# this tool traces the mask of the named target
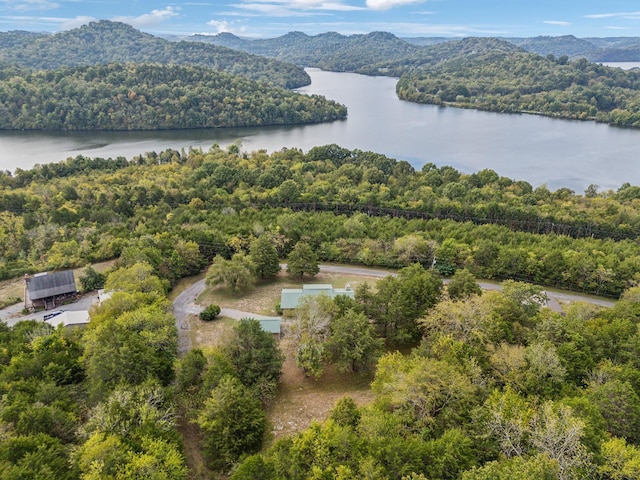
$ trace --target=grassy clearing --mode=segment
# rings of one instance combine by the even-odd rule
[[[197,348],[216,347],[224,344],[226,339],[231,333],[234,326],[238,324],[238,321],[230,318],[220,317],[213,321],[207,322],[202,321],[196,314],[189,317],[189,335],[193,348]]]
[[[335,287],[343,288],[348,282],[354,290],[359,285],[366,281],[373,286],[379,279],[375,277],[321,273],[312,278],[295,279],[286,274],[286,272],[281,272],[274,280],[261,282],[251,291],[238,294],[230,293],[221,287],[212,289],[208,288],[198,297],[198,303],[204,306],[211,304],[217,304],[223,307],[269,316],[277,316],[275,306],[279,302],[281,290],[285,288],[300,288],[304,284],[331,284]]]
[[[345,396],[350,396],[359,405],[364,405],[373,400],[373,394],[370,389],[370,383],[373,378],[357,374],[337,372],[333,367],[328,367],[321,378],[317,380],[305,377],[300,369],[295,364],[294,351],[285,338],[281,343],[281,347],[286,356],[278,394],[268,410],[268,419],[272,429],[270,441],[265,443],[265,449],[277,439],[293,435],[309,427],[313,421],[322,421],[326,418],[337,400]]]
[[[305,378],[301,370],[295,365],[294,352],[285,338],[281,342],[281,347],[286,356],[278,394],[268,409],[268,417],[272,432],[266,447],[278,438],[290,436],[307,428],[314,420],[321,421],[325,419],[337,400],[346,395],[351,396],[357,404],[361,405],[372,401],[373,395],[369,386],[371,379],[357,374],[342,374],[329,366],[320,380]],[[374,277],[325,273],[320,273],[313,278],[293,279],[283,271],[274,280],[258,284],[252,291],[239,295],[230,294],[221,288],[207,289],[198,297],[198,303],[204,306],[214,303],[221,306],[258,314],[272,316],[276,315],[275,304],[279,301],[282,288],[300,288],[303,283],[326,284],[342,287],[348,282],[354,289],[365,281],[374,286],[379,279]],[[211,322],[203,322],[194,314],[190,319],[190,329],[191,341],[194,348],[220,345],[237,322],[231,319],[225,318]]]

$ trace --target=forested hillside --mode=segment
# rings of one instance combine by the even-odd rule
[[[428,163],[419,173],[406,163],[375,154],[328,145],[310,150],[242,153],[236,148],[148,153],[131,161],[79,158],[1,176],[0,250],[3,276],[22,276],[26,271],[66,268],[109,257],[118,261],[99,283],[114,294],[93,311],[85,330],[54,330],[41,322],[21,322],[11,328],[0,322],[0,473],[5,478],[163,478],[304,479],[308,478],[447,479],[573,479],[614,480],[638,477],[640,460],[639,301],[640,247],[635,240],[640,229],[640,189],[625,184],[616,192],[598,192],[594,185],[582,197],[564,189],[552,192],[484,170],[470,175]],[[273,401],[287,401],[277,390],[284,357],[277,341],[254,320],[239,321],[220,347],[194,349],[177,359],[177,332],[166,292],[177,279],[197,273],[212,263],[206,279],[217,285],[217,267],[241,268],[254,277],[266,251],[291,262],[305,250],[318,260],[399,267],[398,275],[359,285],[353,299],[320,297],[305,300],[285,325],[285,342],[292,342],[296,365],[309,377],[321,378],[328,368],[343,372],[345,382],[371,378],[372,402],[359,406],[349,398],[340,399],[325,420],[265,448],[269,435],[266,411]],[[579,303],[564,306],[564,315],[546,308],[543,287],[511,280],[503,283],[501,292],[481,292],[473,275],[485,277],[511,277],[622,297],[609,310]],[[204,465],[187,465],[185,450],[199,451]],[[80,283],[95,286],[99,275],[87,268]],[[452,276],[445,288],[440,275]],[[629,233],[634,239],[615,240]]]
[[[359,73],[374,75],[387,75],[397,77],[402,77],[416,70],[426,69],[444,62],[476,57],[488,53],[505,53],[520,52],[520,48],[502,39],[469,37],[462,40],[441,43],[421,49],[406,57],[396,57],[390,61],[382,61],[362,67]]]
[[[640,269],[640,248],[635,240],[640,231],[639,188],[623,184],[617,192],[599,192],[594,185],[582,196],[565,189],[551,192],[543,186],[535,189],[526,182],[505,178],[490,170],[465,175],[452,168],[428,165],[416,172],[407,162],[397,161],[375,153],[348,150],[335,146],[315,147],[306,154],[296,149],[272,153],[238,154],[237,148],[150,153],[127,162],[124,158],[113,160],[78,158],[1,176],[0,208],[1,272],[3,279],[45,269],[59,269],[122,256],[131,260],[146,259],[170,281],[194,272],[218,254],[228,257],[251,243],[255,228],[273,233],[280,257],[284,258],[301,239],[311,244],[321,260],[400,268],[416,261],[429,267],[435,259],[438,270],[446,275],[465,267],[481,278],[510,278],[615,296],[636,280]]]
[[[300,32],[291,32],[280,37],[265,39],[253,39],[241,38],[229,33],[222,33],[215,35],[191,35],[183,40],[209,43],[282,60],[304,66],[309,66],[338,71],[359,71],[367,66],[396,61],[403,63],[407,57],[428,58],[437,51],[443,51],[432,47],[449,43],[455,44],[461,41],[457,38],[433,37],[398,38],[386,32],[375,32],[365,35],[353,35],[347,36],[332,32],[310,36]],[[563,36],[542,36],[526,38],[507,37],[503,38],[484,38],[489,41],[503,41],[515,46],[522,50],[545,56],[549,54],[559,57],[566,55],[571,59],[582,58],[596,62],[640,61],[640,37],[578,38],[572,35]],[[383,72],[367,74],[384,74]]]
[[[154,63],[166,65],[171,64],[199,66],[244,76],[250,79],[274,84],[286,88],[295,88],[310,84],[310,78],[301,68],[275,60],[248,54],[227,48],[190,42],[171,42],[139,31],[123,23],[106,21],[90,23],[79,28],[50,35],[38,35],[27,32],[8,32],[0,33],[0,60],[13,65],[43,69],[116,63]]]
[[[551,54],[558,57],[565,55],[572,59],[581,58],[596,62],[635,62],[640,61],[640,37],[583,38],[577,38],[571,34],[562,36],[541,36],[529,38],[505,38],[511,42],[527,51],[545,56]]]
[[[400,98],[411,101],[503,112],[525,112],[563,118],[590,119],[625,127],[640,127],[640,73],[605,67],[582,59],[569,62],[567,57],[555,58],[520,52],[489,52],[483,54],[460,56],[448,59],[437,64],[424,64],[402,77],[397,86],[397,92]]]
[[[325,70],[345,72],[359,72],[363,67],[380,62],[390,61],[399,57],[404,58],[422,49],[389,33],[383,32],[374,32],[363,35],[354,35],[346,36],[333,32],[310,36],[300,32],[292,32],[278,38],[251,40],[241,39],[230,34],[221,34],[213,36],[200,35],[188,36],[188,40],[222,45],[252,53],[278,59],[307,67],[317,67]]]
[[[346,117],[346,107],[319,96],[306,96],[267,84],[201,67],[141,64],[112,64],[36,71],[5,66],[0,68],[0,129],[47,130],[146,130],[316,123]]]

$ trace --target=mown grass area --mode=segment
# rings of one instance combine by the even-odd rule
[[[301,370],[295,365],[294,350],[284,337],[280,342],[281,347],[286,356],[278,394],[267,409],[271,433],[265,445],[265,449],[277,439],[292,435],[305,429],[315,420],[320,421],[324,420],[337,400],[344,396],[350,396],[360,405],[370,402],[374,397],[370,389],[371,377],[348,373],[339,373],[330,365],[319,380],[305,377]],[[303,283],[328,284],[342,288],[348,282],[354,289],[365,281],[374,287],[379,278],[372,276],[321,273],[312,278],[305,277],[301,280],[289,276],[283,271],[273,281],[259,283],[253,290],[239,294],[232,294],[221,288],[206,288],[197,301],[203,306],[214,303],[224,307],[269,316],[277,315],[274,307],[280,298],[280,293],[283,288],[300,288]],[[190,319],[190,333],[193,348],[203,348],[221,345],[237,321],[229,318],[223,318],[210,322],[203,322],[194,314]]]
[[[280,300],[281,290],[285,288],[301,288],[303,284],[331,284],[337,288],[343,288],[348,282],[354,290],[365,281],[374,286],[379,279],[375,277],[326,273],[320,273],[313,277],[293,278],[284,272],[280,273],[274,280],[258,282],[255,288],[247,292],[237,293],[229,292],[222,287],[214,288],[208,288],[199,296],[198,301],[203,307],[212,304],[217,304],[223,307],[269,316],[277,316],[276,305]]]

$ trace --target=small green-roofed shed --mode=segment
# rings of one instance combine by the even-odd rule
[[[281,294],[280,309],[285,310],[296,309],[302,297],[313,295],[318,295],[322,294],[326,295],[332,299],[339,295],[346,295],[352,298],[355,296],[354,292],[348,284],[343,288],[335,288],[330,284],[305,284],[302,288],[296,289],[283,289]]]
[[[271,317],[269,318],[262,318],[258,319],[258,323],[259,322],[262,329],[266,332],[279,335],[281,332],[281,317]]]

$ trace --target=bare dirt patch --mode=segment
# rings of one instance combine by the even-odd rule
[[[337,400],[345,396],[349,396],[359,405],[364,405],[372,401],[374,396],[370,388],[371,377],[350,373],[342,373],[337,371],[331,366],[327,367],[322,377],[317,380],[305,377],[301,369],[296,366],[294,356],[294,351],[288,340],[282,339],[281,347],[286,356],[277,397],[270,406],[267,412],[272,431],[271,443],[277,439],[293,435],[309,427],[314,420],[319,421],[325,420]]]

